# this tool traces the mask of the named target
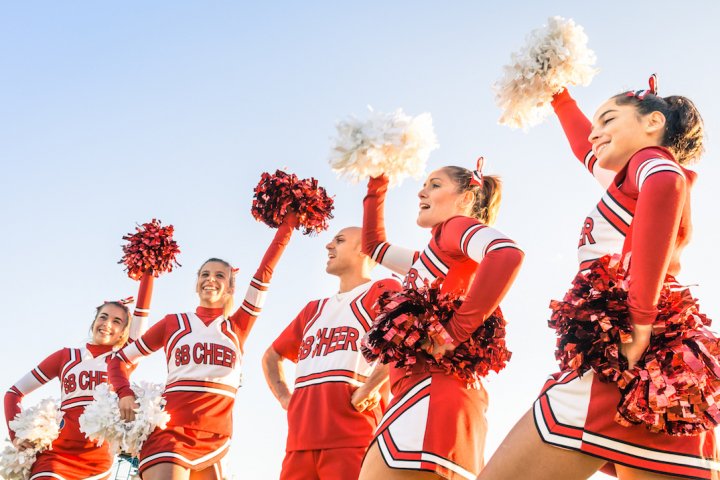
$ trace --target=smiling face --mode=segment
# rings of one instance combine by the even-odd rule
[[[431,228],[457,215],[468,215],[474,200],[474,193],[470,191],[460,192],[457,185],[443,169],[438,169],[430,174],[418,194],[420,200],[417,224],[424,228]]]
[[[120,341],[128,325],[129,320],[127,312],[128,311],[117,305],[111,304],[104,304],[100,309],[91,327],[92,343],[98,345],[115,345]]]
[[[196,289],[200,299],[200,305],[209,308],[220,308],[224,307],[229,297],[234,294],[234,286],[232,282],[232,268],[220,261],[208,261],[203,265],[198,273]]]
[[[635,152],[649,146],[660,146],[666,118],[659,112],[653,112],[646,115],[640,115],[633,104],[619,105],[613,97],[600,106],[593,118],[592,129],[589,138],[593,152],[598,160],[598,165],[603,168],[618,172],[625,166]]]
[[[340,276],[348,272],[361,272],[365,261],[365,256],[362,252],[361,247],[361,236],[362,232],[361,228],[355,227],[348,227],[339,231],[326,246],[328,254],[328,260],[326,266],[326,272],[333,275]]]

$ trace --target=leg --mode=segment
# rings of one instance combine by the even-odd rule
[[[615,466],[619,480],[668,480],[679,479],[683,477],[669,476],[660,474],[631,468],[616,464]]]
[[[142,480],[189,480],[190,476],[190,471],[182,466],[170,463],[159,463],[146,469],[142,474]]]
[[[574,451],[558,448],[543,442],[536,430],[532,409],[524,415],[507,436],[478,477],[478,480],[498,480],[531,478],[535,480],[574,480],[587,479],[607,462],[600,459]]]
[[[362,464],[359,480],[375,480],[379,479],[388,480],[437,480],[443,477],[431,472],[397,469],[390,468],[385,462],[376,443],[373,443],[369,448]]]
[[[220,460],[212,465],[202,470],[196,471],[190,471],[190,480],[223,480],[221,465]]]

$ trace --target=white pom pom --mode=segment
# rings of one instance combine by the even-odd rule
[[[570,85],[588,85],[597,71],[593,66],[596,60],[594,52],[587,47],[587,37],[582,27],[576,24],[573,20],[560,17],[550,17],[547,26],[533,30],[526,39],[526,43],[521,50],[511,55],[511,64],[504,66],[504,76],[495,84],[496,102],[503,112],[498,123],[517,128],[525,128],[540,123],[551,111],[550,101],[555,93]]]
[[[79,417],[80,429],[88,439],[100,445],[107,441],[113,454],[125,453],[132,456],[137,456],[144,442],[152,431],[156,428],[165,429],[171,416],[163,409],[166,402],[162,395],[164,389],[161,385],[144,383],[133,385],[133,390],[137,396],[136,400],[139,406],[135,411],[135,420],[128,422],[121,421],[117,394],[109,389],[107,384],[99,385],[95,390],[93,402],[86,407],[84,413]]]
[[[44,399],[36,405],[20,412],[9,424],[10,428],[15,432],[16,443],[28,441],[33,445],[19,452],[13,444],[8,444],[0,454],[0,477],[9,480],[26,480],[29,476],[30,470],[36,458],[37,454],[49,448],[54,440],[58,437],[63,413],[59,410],[57,401],[53,399]]]
[[[389,177],[391,184],[396,184],[408,176],[417,178],[423,174],[430,153],[437,148],[437,140],[433,129],[431,115],[427,112],[412,118],[399,109],[392,113],[374,112],[371,107],[369,119],[363,121],[353,117],[340,121],[336,124],[337,136],[331,151],[329,162],[334,171],[354,182],[384,174]]]

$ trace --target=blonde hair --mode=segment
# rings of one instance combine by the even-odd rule
[[[472,191],[475,197],[470,214],[470,216],[485,224],[490,225],[494,224],[499,212],[499,209],[502,197],[502,183],[500,177],[491,175],[482,175],[482,186],[471,184],[472,176],[472,171],[463,167],[455,166],[447,166],[442,169],[458,187],[459,192]]]

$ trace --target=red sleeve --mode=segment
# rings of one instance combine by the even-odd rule
[[[277,338],[272,344],[272,348],[280,355],[285,358],[294,362],[298,362],[298,352],[303,340],[303,333],[307,324],[310,319],[317,311],[320,301],[316,300],[307,304],[294,319]]]
[[[649,176],[645,179],[640,192],[632,225],[631,254],[629,273],[628,303],[633,323],[642,324],[651,324],[657,316],[657,302],[674,249],[686,196],[686,178],[671,171],[660,171]]]
[[[134,369],[133,365],[138,358],[142,356],[146,356],[153,352],[158,350],[164,346],[165,342],[167,327],[168,323],[173,320],[174,316],[168,315],[153,326],[137,340],[127,345],[113,355],[108,365],[108,381],[112,386],[119,398],[134,395],[134,393],[130,387],[129,374]]]
[[[596,161],[589,138],[592,128],[591,123],[578,107],[576,102],[570,95],[566,88],[560,92],[555,94],[551,103],[560,122],[574,154],[592,174]]]
[[[363,298],[362,303],[374,322],[379,310],[376,308],[378,299],[383,293],[388,291],[395,292],[402,290],[402,286],[398,280],[391,278],[386,278],[375,282],[368,293],[368,295]]]
[[[277,230],[250,284],[242,305],[230,318],[232,324],[242,346],[245,342],[257,318],[261,311],[264,298],[275,268],[289,242],[295,227],[295,221],[285,221]]]
[[[384,209],[385,197],[388,189],[389,181],[388,176],[381,176],[376,178],[370,178],[368,185],[368,190],[363,202],[362,249],[364,253],[372,258],[376,258],[375,251],[376,248],[387,241],[386,236],[384,216]]]
[[[503,248],[487,252],[475,271],[475,276],[462,305],[452,318],[446,325],[447,331],[457,344],[467,340],[471,335],[497,307],[510,288],[519,270],[525,254],[517,248]]]
[[[9,388],[4,397],[4,409],[6,421],[11,440],[14,440],[15,436],[14,432],[9,428],[9,422],[15,418],[17,414],[21,412],[21,402],[23,397],[46,383],[60,375],[60,370],[67,356],[67,349],[62,349],[55,352],[40,362],[38,366]]]

